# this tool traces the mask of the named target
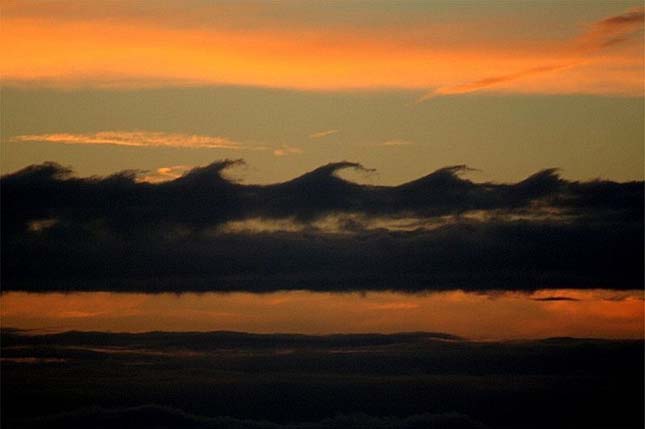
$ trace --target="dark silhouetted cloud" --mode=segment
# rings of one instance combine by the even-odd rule
[[[545,170],[515,184],[477,183],[460,177],[466,166],[445,167],[417,180],[397,186],[362,185],[342,179],[335,174],[345,168],[364,168],[359,164],[347,162],[328,164],[287,182],[269,185],[242,185],[226,178],[222,171],[241,162],[225,160],[191,170],[177,179],[159,183],[140,182],[137,172],[123,172],[107,177],[77,178],[70,170],[51,163],[33,166],[2,177],[3,289],[8,290],[129,290],[151,291],[226,290],[270,291],[279,289],[346,290],[395,290],[412,291],[452,289],[483,290],[499,289],[522,290],[571,287],[587,288],[638,289],[643,285],[643,182],[565,181],[554,169]],[[273,229],[253,228],[253,222],[274,225]],[[405,220],[407,227],[392,226]]]
[[[549,296],[547,297],[546,297],[530,298],[535,301],[547,302],[568,301],[580,301],[580,299],[564,296]]]

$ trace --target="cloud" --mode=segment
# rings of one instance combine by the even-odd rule
[[[627,41],[630,37],[642,32],[645,16],[645,8],[635,8],[620,15],[609,17],[590,25],[590,29],[569,43],[562,43],[559,50],[574,57],[575,59],[553,64],[537,66],[514,72],[487,77],[463,84],[444,86],[438,88],[421,97],[418,102],[426,101],[437,96],[446,95],[466,94],[501,85],[526,78],[573,68],[584,63],[588,62],[588,57],[599,50]]]
[[[527,291],[570,288],[638,289],[642,284],[643,269],[642,226],[598,226],[489,222],[484,224],[465,222],[428,231],[394,232],[377,230],[335,235],[318,231],[261,233],[188,233],[173,227],[140,226],[122,230],[121,235],[97,226],[57,226],[41,233],[3,238],[3,290],[48,291],[72,291],[190,292],[225,291],[266,292],[280,290],[347,291],[388,291],[411,292],[451,290],[457,289],[473,291],[504,290]]]
[[[338,335],[259,334],[232,332],[151,332],[147,333],[67,332],[46,335],[3,330],[3,426],[38,428],[131,428],[152,427],[300,429],[344,428],[409,429],[417,428],[444,429],[494,427],[532,428],[539,427],[560,428],[581,427],[641,427],[642,417],[643,341],[560,338],[500,342],[494,341],[468,341],[445,334],[410,333]]]
[[[335,134],[336,134],[340,131],[336,129],[333,129],[329,130],[313,133],[309,135],[309,138],[314,139],[318,139],[329,136]]]
[[[391,139],[393,140],[388,140],[384,142],[379,144],[379,146],[390,147],[404,146],[413,145],[414,143],[410,141],[399,139]]]
[[[480,90],[521,79],[527,77],[555,71],[565,69],[573,66],[573,64],[567,64],[565,65],[556,65],[536,67],[529,69],[513,73],[497,76],[485,78],[469,83],[447,87],[441,87],[421,97],[418,101],[424,101],[440,95],[450,95],[472,93]]]
[[[194,135],[175,133],[170,133],[143,131],[104,131],[95,133],[82,133],[76,134],[66,133],[24,135],[16,136],[12,140],[18,142],[42,142],[75,145],[110,145],[140,147],[167,147],[221,149],[236,150],[243,149],[240,144],[223,137],[215,136]]]
[[[530,298],[535,301],[546,302],[568,301],[580,301],[580,299],[571,297],[563,296],[546,296],[548,297],[544,297]]]
[[[490,218],[564,221],[586,220],[590,222],[617,221],[639,221],[642,217],[643,182],[618,183],[609,181],[572,182],[562,179],[554,169],[543,170],[515,184],[476,183],[461,177],[461,173],[468,170],[465,166],[445,167],[419,179],[396,186],[360,185],[338,177],[336,172],[346,169],[365,169],[360,164],[348,162],[330,163],[289,181],[268,185],[244,185],[223,177],[223,170],[239,165],[241,161],[224,160],[183,172],[162,168],[161,173],[177,178],[156,184],[140,183],[141,176],[137,172],[127,171],[105,177],[76,178],[69,169],[53,163],[34,165],[2,177],[4,220],[14,219],[26,226],[29,222],[52,218],[76,222],[85,222],[101,219],[116,227],[122,215],[131,226],[142,216],[148,221],[167,222],[199,228],[218,226],[225,222],[255,219],[291,220],[300,223],[309,223],[331,216],[355,216],[369,218],[413,218],[419,221],[440,221],[447,216],[469,217],[476,220],[485,220]]]
[[[176,179],[181,177],[193,167],[182,165],[176,165],[178,166],[162,167],[158,168],[155,172],[151,174],[149,173],[145,175],[138,177],[137,176],[137,180],[143,182],[158,183]]]
[[[151,291],[245,290],[258,292],[287,289],[334,290],[533,290],[545,288],[584,288],[637,289],[643,285],[643,182],[567,181],[550,168],[514,184],[476,183],[459,177],[465,166],[445,167],[415,181],[396,186],[361,185],[337,177],[337,172],[346,168],[363,169],[359,163],[342,162],[325,165],[290,181],[268,185],[244,185],[225,178],[221,172],[241,162],[226,160],[188,171],[182,177],[158,183],[141,182],[136,172],[124,172],[105,177],[78,178],[68,169],[52,163],[33,166],[1,177],[3,284],[4,290],[124,290]],[[273,228],[253,229],[253,223],[275,223]],[[400,228],[401,218],[410,226]]]
[[[286,145],[282,145],[282,146],[276,149],[274,149],[273,153],[274,155],[279,157],[297,154],[302,154],[303,150],[300,148]]]
[[[576,42],[581,50],[595,51],[627,41],[631,37],[636,35],[642,32],[645,21],[645,8],[641,7],[636,7],[622,14],[606,18],[590,25],[588,31],[581,35]]]
[[[377,429],[408,429],[421,427],[430,428],[438,427],[444,429],[485,429],[486,426],[466,416],[455,413],[414,415],[406,417],[378,417],[361,414],[349,415],[341,415],[324,419],[318,422],[288,423],[282,424],[259,420],[242,419],[230,417],[212,417],[192,415],[177,409],[152,405],[115,409],[94,408],[42,418],[27,419],[28,426],[34,428],[107,427],[134,428],[131,422],[144,422],[146,427],[169,427],[199,429],[325,429],[333,428],[352,429],[372,428]]]

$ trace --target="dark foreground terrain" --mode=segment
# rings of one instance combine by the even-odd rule
[[[123,334],[79,332],[43,335],[5,329],[2,333],[2,428],[69,428],[78,427],[113,428],[170,427],[193,428],[470,428],[643,428],[643,342],[561,338],[536,341],[494,342],[474,342],[443,334],[423,333],[315,336],[271,334],[263,335],[224,332]]]

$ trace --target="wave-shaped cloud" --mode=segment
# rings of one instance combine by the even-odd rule
[[[264,291],[285,289],[342,290],[373,290],[508,289],[515,290],[564,287],[632,289],[641,287],[643,270],[643,182],[567,181],[550,168],[515,184],[477,183],[460,177],[466,166],[445,167],[417,180],[396,186],[361,185],[341,178],[335,173],[346,168],[362,169],[360,164],[348,162],[330,163],[292,180],[270,185],[244,185],[223,177],[222,171],[241,162],[226,160],[190,170],[180,178],[160,183],[141,182],[136,172],[124,172],[106,177],[77,178],[70,170],[53,163],[32,166],[2,177],[3,285],[5,289],[174,290],[239,290]],[[252,221],[294,226],[270,229],[228,228],[234,223]],[[404,229],[389,226],[404,219],[409,223]]]
[[[461,176],[469,169],[463,165],[445,167],[423,177],[397,186],[381,186],[357,184],[339,177],[337,173],[344,169],[365,169],[361,164],[350,162],[330,163],[289,181],[267,185],[245,185],[226,178],[222,172],[243,161],[224,160],[183,172],[174,172],[174,179],[158,183],[143,182],[146,176],[133,171],[120,172],[108,177],[77,178],[72,175],[72,171],[54,163],[35,165],[2,177],[4,219],[14,219],[24,227],[31,221],[48,218],[63,221],[86,222],[101,219],[118,230],[120,219],[131,225],[141,222],[166,222],[198,228],[211,227],[230,221],[258,218],[269,219],[287,219],[302,223],[311,222],[329,216],[356,214],[373,217],[436,219],[441,216],[455,216],[470,215],[482,217],[522,216],[527,217],[546,216],[555,220],[582,218],[591,221],[613,218],[628,220],[640,219],[643,213],[641,205],[643,195],[642,182],[619,183],[599,180],[585,182],[569,181],[559,176],[556,169],[545,169],[515,184],[475,183]]]

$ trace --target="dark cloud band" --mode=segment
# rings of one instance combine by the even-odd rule
[[[515,184],[476,183],[459,177],[465,166],[444,168],[417,180],[396,187],[355,184],[335,175],[342,168],[363,168],[357,164],[345,162],[326,165],[293,180],[275,185],[243,185],[224,178],[222,171],[236,162],[225,161],[194,169],[177,180],[156,184],[138,182],[135,173],[127,172],[103,178],[78,178],[56,164],[37,165],[2,177],[3,289],[8,290],[78,290],[201,291],[242,290],[258,292],[288,289],[335,290],[389,290],[412,291],[456,289],[477,290],[527,290],[570,287],[583,288],[639,289],[643,283],[643,182],[618,183],[606,181],[572,182],[559,177],[555,170],[545,170]],[[300,227],[297,231],[235,232],[221,228],[228,223],[250,219],[285,220]],[[400,232],[370,224],[371,219],[397,219],[413,217],[419,226]],[[330,217],[341,219],[341,229],[331,231],[315,226],[314,222]],[[353,222],[351,216],[360,216],[364,223]]]

